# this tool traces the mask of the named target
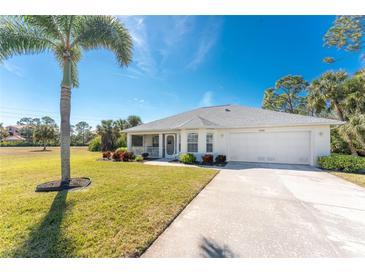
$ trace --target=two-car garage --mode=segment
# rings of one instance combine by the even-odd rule
[[[228,138],[228,157],[230,161],[260,162],[271,163],[304,164],[310,164],[311,150],[311,136],[310,131],[297,131],[267,132],[261,131],[263,132],[230,132]]]

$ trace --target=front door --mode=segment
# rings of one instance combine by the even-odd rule
[[[173,156],[175,151],[174,151],[175,146],[174,141],[175,143],[174,136],[172,135],[168,135],[166,138],[166,156],[169,157]]]

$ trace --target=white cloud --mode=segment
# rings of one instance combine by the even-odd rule
[[[137,68],[141,74],[146,74],[152,76],[156,76],[156,66],[154,58],[153,58],[150,50],[151,46],[149,45],[148,36],[145,24],[145,18],[142,16],[122,16],[120,20],[124,22],[132,37],[134,50],[133,55],[134,62]]]
[[[24,77],[23,70],[19,67],[15,65],[8,62],[9,61],[4,61],[1,65],[4,69],[11,73],[12,73],[19,77]]]
[[[213,104],[213,93],[210,91],[206,91],[203,95],[202,99],[200,100],[199,105],[201,107],[212,106]]]
[[[222,20],[218,19],[213,22],[208,23],[203,32],[201,36],[195,53],[192,59],[189,64],[188,62],[187,68],[190,69],[194,70],[202,63],[203,63],[206,57],[209,52],[214,46],[215,45],[221,30]]]

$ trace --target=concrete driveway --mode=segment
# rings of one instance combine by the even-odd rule
[[[350,257],[365,256],[365,189],[359,187],[327,173],[308,166],[237,163],[229,163],[213,180],[186,208],[142,256],[145,257]]]

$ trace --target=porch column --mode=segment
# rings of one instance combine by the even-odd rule
[[[181,132],[181,153],[186,153],[187,151],[187,132],[183,130]]]
[[[127,147],[128,151],[131,151],[132,149],[132,137],[130,136],[133,136],[129,133],[127,133]]]
[[[163,156],[163,135],[161,132],[159,135],[159,158],[162,158]]]

